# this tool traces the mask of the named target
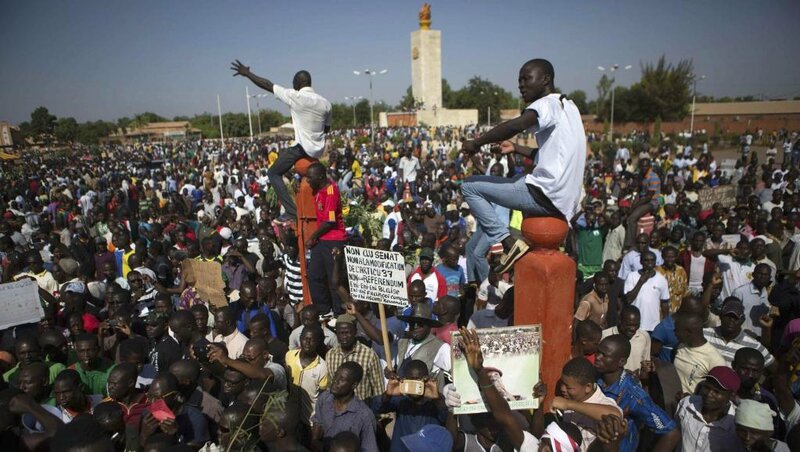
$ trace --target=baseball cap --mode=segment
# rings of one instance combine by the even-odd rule
[[[716,382],[721,387],[724,389],[736,393],[740,387],[740,379],[737,373],[729,367],[725,366],[716,366],[710,370],[705,379],[710,379]]]
[[[64,290],[64,292],[82,293],[80,294],[82,294],[86,292],[86,287],[84,283],[80,281],[76,281],[68,284]]]
[[[395,205],[394,201],[390,199],[386,200],[381,205],[385,207],[394,207]]]
[[[225,240],[229,240],[232,236],[232,231],[230,228],[224,227],[220,229],[219,234],[221,238]]]
[[[446,212],[456,211],[459,209],[457,209],[455,204],[448,204],[446,208]]]
[[[356,323],[356,319],[353,315],[349,314],[340,314],[336,319],[336,324],[352,323]]]
[[[467,202],[462,202],[460,206],[460,209],[468,209],[470,208]]]
[[[420,259],[425,258],[432,260],[433,260],[434,256],[433,250],[430,248],[422,248],[419,253],[419,257]]]
[[[725,301],[722,308],[721,315],[722,316],[729,314],[735,314],[738,318],[744,317],[744,307],[742,301],[736,298],[730,298]]]
[[[453,446],[453,442],[452,437],[445,427],[438,425],[429,424],[424,426],[417,432],[403,436],[401,440],[408,450],[412,452],[435,452],[451,450]]]

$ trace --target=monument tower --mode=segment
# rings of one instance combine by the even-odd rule
[[[442,108],[441,44],[441,30],[430,30],[431,20],[430,5],[425,2],[419,13],[419,21],[420,29],[416,30],[411,33],[412,94],[419,107],[425,109],[437,109]]]
[[[431,9],[429,4],[425,2],[419,12],[419,29],[411,32],[411,51],[412,93],[415,103],[413,111],[380,113],[379,120],[381,127],[394,126],[424,125],[431,126],[464,126],[478,124],[478,111],[474,109],[453,110],[444,108],[442,94],[441,41],[441,30],[430,30],[431,20]]]

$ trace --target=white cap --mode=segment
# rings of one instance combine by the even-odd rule
[[[220,229],[219,234],[224,240],[229,240],[232,236],[232,232],[230,228],[224,227]]]

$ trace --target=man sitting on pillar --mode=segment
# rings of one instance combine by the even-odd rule
[[[318,160],[324,151],[326,134],[330,131],[331,119],[331,103],[312,89],[310,72],[304,70],[298,71],[293,77],[293,89],[285,88],[252,73],[249,67],[236,60],[231,67],[235,76],[240,75],[246,77],[259,87],[274,94],[277,98],[289,106],[295,133],[295,144],[280,153],[277,160],[270,166],[267,174],[271,185],[274,189],[281,204],[286,212],[278,218],[278,222],[291,222],[297,219],[296,205],[283,180],[283,175],[292,169],[294,164],[305,156]]]
[[[523,65],[519,73],[519,89],[524,100],[529,103],[519,117],[501,123],[476,139],[463,142],[462,151],[469,155],[477,153],[482,145],[500,142],[499,152],[503,154],[516,153],[536,160],[536,166],[532,173],[513,179],[491,176],[471,176],[462,187],[462,192],[482,231],[493,245],[490,252],[497,253],[503,252],[497,271],[501,273],[508,271],[530,246],[522,240],[513,240],[506,225],[497,217],[493,204],[521,211],[528,216],[556,217],[563,219],[573,218],[578,209],[586,157],[586,138],[579,111],[573,102],[555,91],[553,66],[548,60],[534,58]],[[528,129],[534,130],[538,148],[529,148],[507,140]]]

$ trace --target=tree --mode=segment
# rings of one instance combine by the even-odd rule
[[[642,120],[651,121],[660,116],[665,121],[674,121],[683,119],[689,112],[688,107],[691,100],[691,88],[695,78],[692,60],[680,60],[676,66],[667,62],[665,56],[662,55],[656,64],[648,63],[643,66],[640,83],[647,105]]]
[[[42,137],[48,135],[52,135],[55,129],[56,120],[57,120],[56,116],[50,114],[47,108],[40,106],[31,113],[31,120],[30,124],[31,128],[31,135],[38,137]]]
[[[613,82],[606,74],[603,74],[596,87],[598,95],[595,105],[597,109],[596,114],[598,118],[607,119],[607,113],[611,110],[606,108],[606,103],[610,98],[611,86]]]
[[[499,117],[499,111],[505,109],[516,108],[517,105],[513,95],[498,85],[476,76],[467,81],[467,85],[453,93],[453,104],[452,108],[474,108],[478,109],[479,117],[479,122],[486,122],[490,107],[496,113],[491,113],[496,122]]]
[[[131,127],[136,128],[140,128],[145,126],[153,122],[161,122],[166,120],[165,118],[151,112],[145,112],[136,115],[130,125]]]
[[[70,116],[65,118],[59,118],[54,128],[55,135],[58,141],[63,143],[74,142],[78,134],[79,126],[76,120]]]
[[[568,98],[571,99],[579,110],[581,114],[585,114],[589,113],[588,105],[586,98],[587,96],[585,92],[581,90],[575,90],[568,95]]]

